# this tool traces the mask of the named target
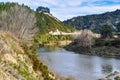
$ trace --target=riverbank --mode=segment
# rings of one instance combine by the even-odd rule
[[[54,74],[50,71],[49,71],[48,67],[41,62],[37,55],[36,49],[37,51],[37,49],[35,45],[29,46],[27,46],[27,43],[23,43],[23,42],[21,43],[19,39],[14,36],[14,35],[10,33],[6,33],[2,32],[1,34],[0,32],[0,76],[1,80],[57,80],[57,79]]]
[[[120,59],[106,58],[95,56],[91,56],[79,54],[76,54],[73,52],[65,50],[62,48],[55,48],[54,46],[52,47],[44,47],[40,48],[39,53],[38,51],[38,55],[42,62],[46,64],[50,70],[51,70],[55,73],[60,77],[67,77],[71,79],[69,80],[96,80],[104,78],[108,75],[115,71],[120,72]],[[59,79],[62,80],[64,79]]]
[[[120,72],[115,71],[109,74],[104,78],[98,79],[99,80],[120,80]]]
[[[45,42],[40,45],[47,46],[57,46],[62,47],[68,45],[73,41],[69,40],[64,40],[62,41],[58,41],[46,42]]]
[[[98,42],[93,46],[91,48],[87,47],[84,47],[80,46],[73,42],[70,44],[64,47],[65,49],[71,51],[81,54],[95,56],[107,57],[116,58],[120,58],[120,50],[119,43],[115,43],[114,41],[111,42],[108,41],[104,42],[99,42],[101,43]],[[116,45],[117,44],[119,45]]]

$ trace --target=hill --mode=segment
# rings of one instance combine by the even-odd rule
[[[73,28],[69,28],[65,25],[49,14],[45,13],[39,13],[31,9],[27,6],[23,5],[20,5],[16,3],[0,3],[0,80],[58,80],[51,71],[48,70],[48,67],[41,62],[37,55],[37,52],[38,44],[33,41],[34,40],[36,35],[40,35],[46,33],[50,33],[48,32],[57,29],[68,32],[72,30],[73,30]]]
[[[89,29],[95,31],[97,31],[98,33],[100,26],[101,26],[105,24],[108,24],[113,26],[114,30],[118,31],[117,30],[116,24],[117,25],[119,22],[120,24],[120,10],[115,10],[117,11],[102,13],[104,14],[96,14],[84,16],[73,17],[72,19],[69,19],[63,22],[65,23],[76,28],[77,29]]]
[[[59,31],[70,32],[74,30],[73,28],[68,26],[57,19],[53,16],[52,15],[52,14],[45,12],[41,12],[35,11],[31,9],[27,6],[23,5],[25,4],[20,5],[17,3],[11,3],[7,2],[9,3],[0,3],[0,31],[9,32],[13,33],[16,37],[24,41],[30,40],[35,36],[38,34],[43,34],[51,32],[49,31],[54,31],[58,29]]]
[[[36,16],[37,20],[36,25],[37,25],[39,29],[41,34],[47,33],[51,31],[56,31],[58,29],[60,31],[67,32],[71,32],[75,30],[75,29],[63,23],[59,20],[53,16],[51,15],[53,14],[41,12],[37,12]]]
[[[33,46],[30,50],[25,44],[21,44],[18,38],[17,38],[12,34],[8,32],[7,33],[1,32],[0,33],[0,80],[50,80],[48,79],[52,80],[56,80],[55,78],[48,69],[47,66],[44,65],[38,58],[36,53],[33,49]]]

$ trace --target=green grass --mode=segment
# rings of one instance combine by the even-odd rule
[[[2,56],[0,55],[0,63],[2,61]],[[0,53],[1,54],[1,53]]]
[[[46,14],[42,13],[36,13],[36,25],[39,29],[41,34],[47,33],[51,31],[55,31],[57,29],[64,32],[71,32],[75,30],[75,29],[69,26],[62,23],[63,22],[58,21],[54,18]]]
[[[19,62],[20,64],[18,70],[18,74],[23,75],[21,76],[25,77],[26,80],[36,80],[31,74],[31,72],[30,74],[28,68],[24,62],[20,61]]]
[[[33,46],[31,46],[32,48],[31,49],[25,44],[23,44],[22,47],[25,52],[25,55],[26,53],[31,60],[33,64],[33,69],[36,71],[41,71],[43,76],[45,80],[52,80],[51,76],[50,78],[49,75],[50,73],[46,65],[43,64],[39,59],[36,53],[36,49],[38,49]],[[19,73],[25,72],[25,75],[29,76],[28,75],[30,74],[26,73],[25,69],[23,72],[22,69],[18,70],[21,72]],[[29,80],[29,79],[28,78],[28,80]]]
[[[45,42],[50,42],[61,41],[68,40],[72,40],[72,36],[68,35],[55,35],[43,34],[39,34],[41,35],[37,35],[34,39],[35,42],[40,42],[38,41]]]

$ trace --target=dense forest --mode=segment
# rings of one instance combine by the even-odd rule
[[[107,24],[112,26],[114,31],[120,31],[119,27],[120,29],[120,24],[119,26],[120,22],[120,11],[118,8],[118,10],[111,12],[107,12],[102,14],[98,14],[83,16],[74,17],[71,19],[69,19],[63,22],[65,23],[76,28],[77,29],[88,29],[92,30],[96,32],[99,32],[101,26]]]

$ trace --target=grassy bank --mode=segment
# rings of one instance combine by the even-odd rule
[[[69,44],[70,42],[71,44],[72,36],[68,35],[57,35],[43,34],[39,34],[41,35],[37,35],[33,40],[33,42],[39,44],[41,46],[64,46]]]
[[[37,55],[37,45],[35,44],[30,45],[32,46],[28,46],[28,43],[20,43],[20,40],[13,36],[12,34],[8,33],[0,33],[0,50],[1,48],[0,53],[0,74],[1,80],[14,80],[18,79],[33,80],[57,80],[57,79],[52,72],[49,71],[46,65],[43,64],[40,60]]]

